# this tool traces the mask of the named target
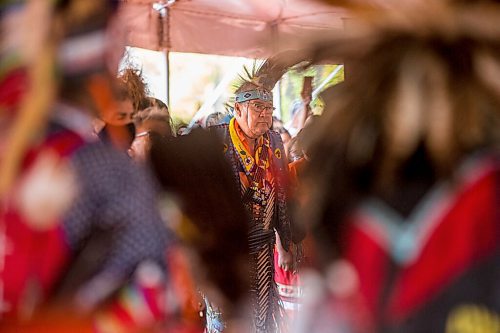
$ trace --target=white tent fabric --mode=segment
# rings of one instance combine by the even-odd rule
[[[343,29],[343,18],[347,16],[344,10],[311,0],[171,0],[167,1],[129,0],[124,2],[121,18],[127,32],[127,44],[148,49],[236,56],[255,58],[263,58],[280,50],[298,48],[303,40],[320,35],[327,30],[336,29]],[[161,7],[167,8],[162,13]]]

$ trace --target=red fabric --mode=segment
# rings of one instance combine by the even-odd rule
[[[120,327],[123,329],[127,328],[131,330],[136,328],[137,327],[135,321],[130,312],[129,309],[127,309],[123,303],[119,302],[115,302],[111,307],[110,311],[113,317],[120,323]]]
[[[199,292],[197,290],[196,283],[190,269],[189,257],[182,248],[172,247],[167,251],[167,261],[169,264],[169,286],[171,290],[171,296],[179,302],[180,310],[182,318],[188,322],[195,323],[199,322],[200,318],[198,314],[198,303],[202,302]],[[170,308],[165,310],[172,312]]]
[[[30,226],[16,209],[15,205],[11,202],[0,210],[0,237],[2,237],[2,230],[5,230],[5,243],[7,250],[4,260],[4,267],[0,266],[0,280],[3,284],[3,300],[9,304],[9,309],[2,314],[5,316],[16,315],[20,306],[28,295],[26,293],[29,288],[38,288],[41,292],[40,301],[45,300],[54,284],[60,275],[70,254],[69,248],[65,241],[62,229],[58,221],[54,221],[49,229],[37,230]],[[67,156],[83,143],[82,139],[73,133],[65,131],[52,136],[37,148],[28,153],[23,165],[23,171],[27,171],[40,153],[49,150],[55,152],[62,158]],[[0,263],[3,256],[0,252]]]
[[[416,261],[405,267],[401,267],[391,287],[388,308],[384,309],[388,320],[397,323],[422,307],[457,277],[495,249],[500,244],[497,216],[496,198],[498,170],[493,173],[491,167],[488,173],[483,173],[483,177],[459,189],[450,209],[439,222]],[[385,267],[388,267],[389,255],[375,240],[372,233],[351,220],[347,238],[346,258],[354,265],[359,277],[359,291],[373,316],[377,315],[378,301],[386,278]]]
[[[18,68],[9,72],[0,82],[0,110],[3,109],[7,110],[8,112],[12,114],[16,111],[20,104],[24,95],[27,91],[29,82],[27,73],[26,69],[22,68]]]
[[[29,283],[36,283],[36,287],[40,288],[42,292],[42,297],[47,296],[55,281],[59,275],[69,254],[69,249],[64,241],[62,231],[59,225],[44,231],[37,231],[30,228],[16,212],[10,211],[5,214],[2,223],[4,226],[9,250],[5,257],[5,269],[0,270],[0,280],[3,281],[4,293],[4,299],[11,307],[7,313],[13,314],[17,312],[18,303],[22,301]]]
[[[366,302],[366,306],[370,311],[374,316],[382,285],[386,278],[386,273],[385,268],[388,261],[387,253],[365,231],[358,228],[353,224],[353,228],[348,231],[346,235],[346,244],[349,244],[345,252],[346,259],[351,262],[356,269],[359,277],[359,290],[362,300]]]
[[[162,287],[149,287],[143,286],[141,291],[142,291],[144,299],[151,314],[155,320],[159,320],[163,318],[165,311],[163,306],[165,301],[165,289]]]
[[[295,274],[291,271],[286,271],[282,268],[279,265],[278,261],[279,255],[276,249],[274,251],[275,274],[275,280],[276,282],[284,285],[297,287],[299,284],[300,279],[298,274]]]
[[[441,290],[443,286],[493,250],[498,243],[498,221],[495,221],[495,194],[496,178],[491,174],[460,194],[452,209],[445,217],[433,234],[417,262],[401,272],[400,276],[395,285],[389,308],[390,312],[395,319],[403,317],[423,304]]]

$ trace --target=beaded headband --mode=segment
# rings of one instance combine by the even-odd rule
[[[235,102],[240,103],[252,100],[258,99],[267,102],[273,102],[273,97],[272,93],[262,88],[258,88],[258,89],[237,93],[235,97]]]

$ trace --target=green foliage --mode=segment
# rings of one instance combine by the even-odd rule
[[[338,65],[315,65],[317,66],[312,66],[303,71],[291,70],[284,75],[281,81],[281,106],[282,120],[285,122],[289,121],[291,116],[291,109],[294,101],[300,99],[300,94],[302,90],[303,80],[304,76],[313,76],[313,91],[317,87],[335,70]],[[323,90],[344,80],[344,67],[321,89]],[[312,101],[312,108],[314,113],[321,113],[323,104],[321,100],[318,98]]]

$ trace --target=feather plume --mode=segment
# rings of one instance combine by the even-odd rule
[[[289,50],[291,51],[285,51],[271,57],[263,61],[259,64],[256,60],[250,70],[246,65],[243,69],[244,73],[239,76],[239,81],[236,85],[236,92],[243,88],[248,84],[263,88],[269,91],[271,91],[280,79],[288,70],[306,60],[304,57],[306,53],[303,51]]]

